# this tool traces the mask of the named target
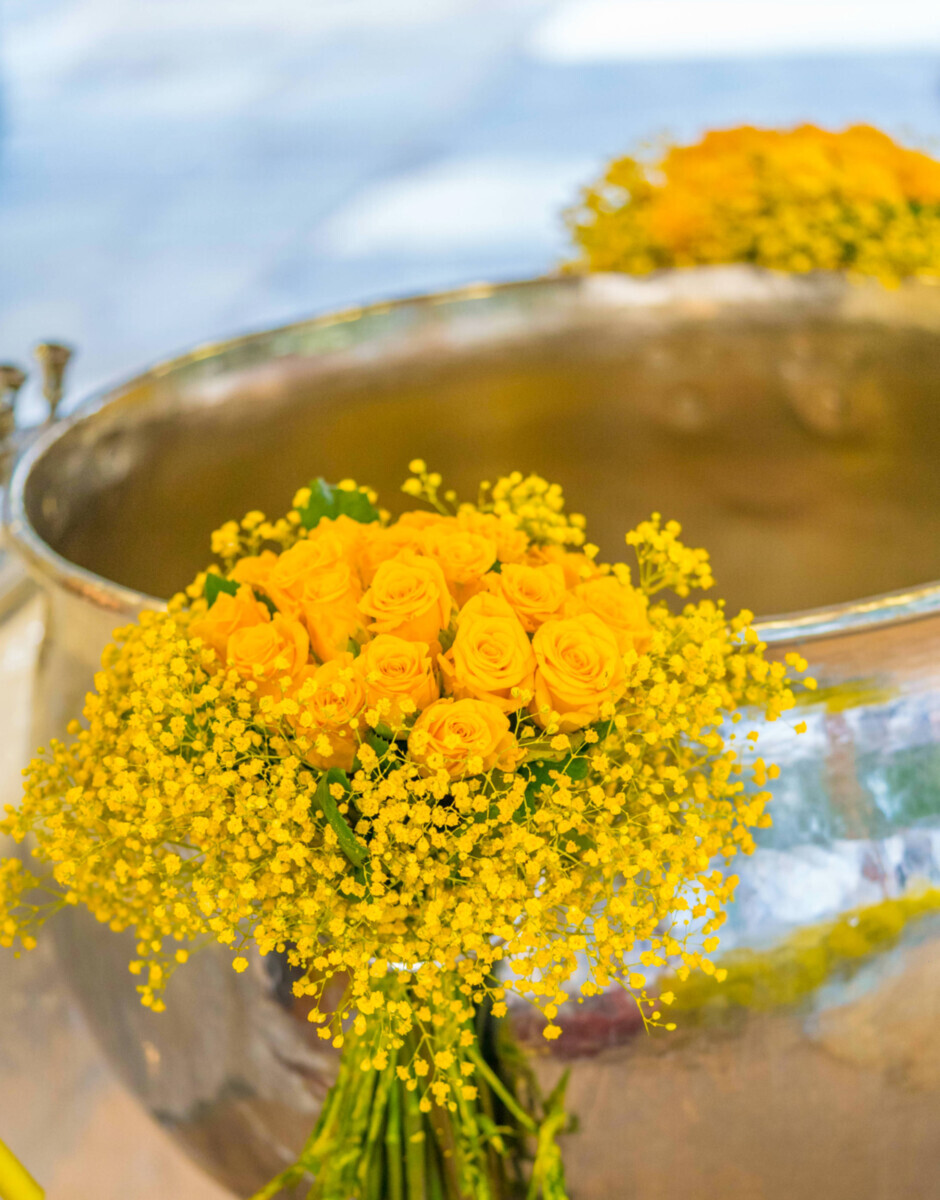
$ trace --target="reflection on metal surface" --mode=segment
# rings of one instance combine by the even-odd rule
[[[940,291],[913,284],[892,291],[831,277],[791,278],[734,267],[633,278],[569,278],[490,288],[352,311],[205,348],[126,383],[41,437],[16,467],[11,496],[11,535],[45,590],[49,621],[38,684],[34,736],[44,743],[79,705],[110,629],[205,566],[207,530],[248,509],[284,510],[297,483],[317,473],[368,480],[392,505],[408,460],[420,454],[459,489],[519,466],[559,480],[608,556],[619,555],[624,531],[655,508],[682,520],[690,540],[711,547],[722,594],[773,616],[759,626],[777,653],[800,649],[822,686],[799,712],[809,731],[797,740],[784,722],[759,727],[764,757],[781,763],[774,822],[753,858],[734,865],[742,879],[722,945],[739,955],[789,944],[820,924],[940,882],[940,585],[940,376]],[[786,1004],[733,1011],[646,1039],[623,997],[609,994],[571,1008],[564,1038],[547,1051],[521,1010],[513,1017],[547,1082],[572,1065],[571,1100],[582,1122],[566,1149],[577,1200],[633,1195],[648,1200],[777,1200],[824,1185],[829,1200],[898,1200],[940,1176],[940,1024],[940,929],[924,919],[875,948],[855,973],[835,973]],[[139,1007],[121,940],[72,911],[57,931],[60,957],[101,1041],[129,1085],[208,1169],[243,1193],[279,1168],[308,1132],[335,1065],[267,964],[235,976],[224,955],[206,951],[173,977],[165,1015]],[[805,961],[769,955],[780,994],[806,975]]]

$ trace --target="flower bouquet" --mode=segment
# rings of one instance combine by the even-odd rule
[[[647,155],[627,156],[611,162],[601,180],[585,189],[581,204],[569,214],[569,224],[580,255],[569,269],[643,274],[658,269],[744,262],[784,272],[841,271],[894,283],[909,276],[940,276],[940,160],[900,145],[883,132],[870,126],[855,126],[836,133],[805,124],[787,131],[744,127],[710,131],[697,144],[667,146]]]
[[[723,978],[711,958],[737,881],[725,864],[753,847],[752,830],[769,824],[767,782],[777,771],[751,751],[758,734],[735,732],[750,710],[773,720],[795,703],[785,664],[768,661],[745,612],[729,619],[720,603],[690,595],[713,585],[707,553],[681,544],[679,526],[655,515],[625,537],[636,562],[603,564],[557,486],[515,472],[462,503],[417,459],[403,490],[424,507],[392,519],[367,487],[318,481],[298,493],[288,516],[272,522],[256,511],[213,534],[214,564],[168,606],[117,632],[69,742],[54,742],[27,767],[25,800],[0,826],[52,869],[34,876],[14,858],[0,864],[0,944],[31,947],[38,924],[64,905],[82,905],[114,930],[134,929],[138,945],[130,965],[143,1005],[160,1012],[168,982],[200,945],[222,943],[241,972],[254,954],[280,956],[317,1035],[338,1051],[338,1077],[297,1160],[257,1194],[257,1200],[300,1189],[319,1200],[560,1200],[568,1195],[557,1137],[571,1127],[562,1081],[545,1096],[511,1037],[510,1007],[528,1001],[540,1011],[547,1040],[564,1034],[564,1006],[616,985],[632,995],[648,1030],[670,1030],[667,1009],[692,970]]]

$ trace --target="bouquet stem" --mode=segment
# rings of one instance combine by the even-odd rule
[[[397,1049],[387,1046],[380,1068],[371,1061],[375,1047],[351,1031],[343,1047],[338,1078],[327,1096],[320,1118],[297,1161],[250,1200],[270,1200],[303,1184],[308,1200],[568,1200],[557,1137],[569,1123],[563,1105],[565,1079],[544,1101],[522,1057],[503,1035],[499,1055],[490,1059],[476,1039],[454,1055],[454,1061],[445,1068],[436,1067],[424,1084],[439,1076],[451,1084],[450,1102],[436,1103],[411,1073],[398,1070],[413,1063],[421,1038],[414,1032]],[[488,1027],[497,1025],[490,1016],[482,1018]]]

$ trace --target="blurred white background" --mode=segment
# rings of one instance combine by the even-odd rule
[[[0,358],[25,358],[36,339],[55,336],[78,344],[73,396],[195,342],[353,302],[484,278],[502,279],[550,270],[566,250],[560,211],[606,160],[649,135],[693,136],[712,124],[874,121],[915,142],[940,135],[940,7],[932,0],[357,0],[0,0]]]

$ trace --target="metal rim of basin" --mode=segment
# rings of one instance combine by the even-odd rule
[[[188,365],[256,343],[276,332],[314,331],[404,309],[504,296],[547,284],[577,286],[585,277],[561,276],[497,284],[481,284],[351,308],[194,347],[187,352],[165,360],[123,382],[97,390],[64,419],[43,430],[21,456],[13,469],[7,500],[7,535],[33,573],[105,610],[127,614],[164,607],[163,600],[109,580],[63,557],[45,541],[29,518],[25,490],[33,468],[57,441],[104,408],[114,409],[126,400],[130,386],[158,379]],[[940,580],[829,606],[761,617],[754,622],[760,638],[768,643],[812,640],[905,623],[940,612]],[[724,268],[703,268],[704,272],[728,270]],[[655,282],[655,275],[643,279]]]

